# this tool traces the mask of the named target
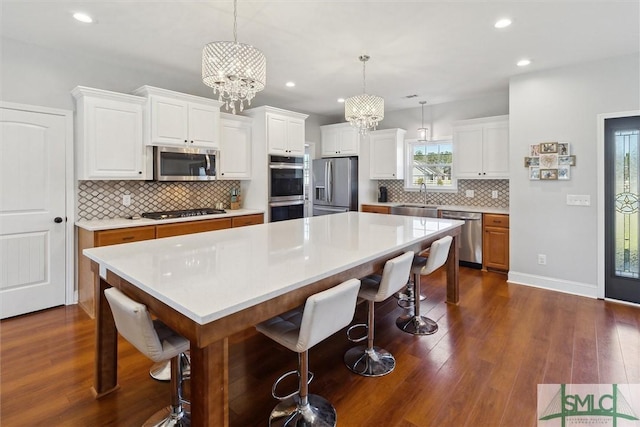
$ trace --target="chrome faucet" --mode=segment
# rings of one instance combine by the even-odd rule
[[[421,193],[424,187],[424,205],[427,205],[427,187],[425,183],[423,181],[420,185],[420,187],[419,192]]]

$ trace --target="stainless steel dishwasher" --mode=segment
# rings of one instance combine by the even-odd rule
[[[459,254],[460,264],[474,268],[482,268],[482,213],[458,211],[453,211],[443,210],[440,217],[448,219],[464,220],[465,224],[462,226],[460,238],[460,249]]]

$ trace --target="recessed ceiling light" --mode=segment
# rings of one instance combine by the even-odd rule
[[[291,81],[290,81],[286,83],[286,86],[289,87],[295,87],[295,83]]]
[[[494,27],[499,29],[508,27],[509,26],[513,23],[512,22],[511,20],[507,18],[505,18],[498,20],[494,25]]]
[[[92,17],[84,13],[78,12],[73,14],[74,19],[75,19],[78,21],[85,23],[92,23],[93,21]]]
[[[521,59],[521,60],[517,62],[517,66],[522,67],[529,65],[530,65],[531,61],[528,59]]]
[[[338,98],[337,101],[339,103],[344,103],[345,101],[345,99],[343,98]]]

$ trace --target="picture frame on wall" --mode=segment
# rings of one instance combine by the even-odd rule
[[[538,157],[540,153],[539,148],[539,144],[531,144],[530,147],[529,153],[530,157]]]
[[[544,143],[540,143],[540,154],[545,154],[558,153],[558,143],[556,142],[542,142]]]
[[[540,169],[540,180],[557,180],[558,178],[558,169]]]
[[[526,167],[539,166],[539,157],[525,157],[524,166]]]
[[[539,164],[541,168],[548,169],[556,169],[558,166],[558,156],[555,152],[551,154],[541,154],[539,158]]]
[[[571,154],[570,151],[570,144],[567,142],[558,142],[557,152],[559,156],[567,156]]]
[[[561,166],[575,166],[576,160],[576,156],[574,155],[571,155],[567,156],[558,156],[558,165]]]
[[[532,180],[540,180],[540,168],[538,167],[529,167],[529,179]]]
[[[564,166],[558,166],[558,170],[557,179],[560,180],[569,180],[570,178],[570,168],[569,164]]]

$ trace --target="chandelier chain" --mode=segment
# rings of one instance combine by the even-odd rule
[[[237,43],[237,0],[234,0],[234,25],[233,29],[234,39],[234,43],[238,44]]]

